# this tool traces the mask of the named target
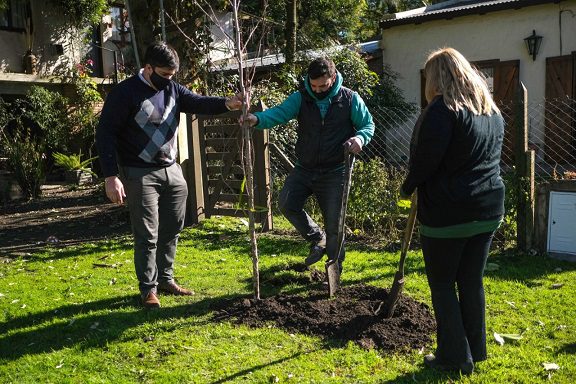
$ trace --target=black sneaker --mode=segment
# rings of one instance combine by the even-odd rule
[[[313,244],[310,249],[310,254],[306,257],[305,262],[306,265],[309,266],[321,260],[326,251],[326,248],[321,246],[317,244]]]

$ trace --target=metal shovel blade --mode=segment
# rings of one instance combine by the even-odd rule
[[[404,274],[399,271],[397,271],[389,294],[388,299],[385,303],[382,311],[385,318],[391,318],[394,312],[396,306],[399,300],[404,284]]]
[[[339,266],[337,260],[329,260],[325,265],[329,291],[329,297],[333,297],[338,290],[340,285],[340,273]]]

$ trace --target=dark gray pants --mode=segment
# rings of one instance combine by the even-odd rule
[[[338,224],[341,207],[345,171],[344,167],[334,170],[307,170],[296,166],[287,178],[279,196],[279,209],[305,240],[311,242],[316,242],[322,239],[323,231],[319,226],[308,214],[303,208],[307,199],[312,195],[316,197],[323,216],[326,240],[326,251],[329,258],[333,260],[339,247],[338,240]],[[343,245],[338,259],[343,262],[346,256]]]
[[[139,282],[139,290],[144,296],[151,290],[155,291],[158,283],[170,282],[174,281],[173,268],[178,238],[180,232],[184,226],[186,201],[188,190],[180,165],[176,163],[166,168],[156,167],[147,168],[121,167],[120,171],[126,194],[134,237],[134,259],[136,275]]]

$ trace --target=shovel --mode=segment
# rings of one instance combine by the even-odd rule
[[[342,196],[341,206],[338,223],[338,234],[337,240],[338,248],[335,255],[330,255],[331,258],[326,262],[325,266],[328,283],[329,295],[332,299],[338,289],[340,284],[340,265],[339,261],[344,242],[345,220],[348,198],[351,182],[352,172],[355,160],[354,154],[350,153],[348,145],[345,148],[345,175]]]
[[[389,295],[387,302],[381,302],[376,311],[374,315],[378,315],[382,310],[385,318],[391,318],[404,286],[404,264],[406,256],[411,240],[413,230],[415,225],[417,209],[417,203],[416,192],[414,192],[411,197],[411,204],[406,226],[404,232],[401,247],[401,253],[397,273],[396,271],[395,276]]]

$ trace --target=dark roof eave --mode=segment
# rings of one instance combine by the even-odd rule
[[[473,7],[464,8],[452,11],[448,10],[443,12],[425,13],[420,14],[400,19],[392,19],[384,20],[379,23],[381,29],[388,29],[397,26],[413,24],[420,24],[429,21],[447,19],[451,19],[456,17],[481,14],[497,11],[512,9],[519,9],[524,7],[551,3],[551,0],[523,0],[515,2],[506,2],[494,4],[484,5],[479,4]],[[553,0],[552,3],[557,4],[564,0]]]

